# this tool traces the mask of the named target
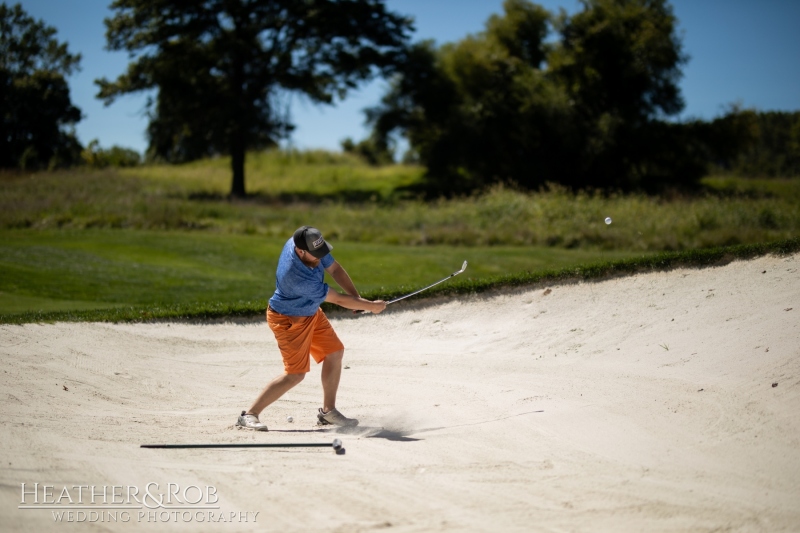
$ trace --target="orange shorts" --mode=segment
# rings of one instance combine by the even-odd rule
[[[310,354],[317,363],[321,363],[327,355],[345,349],[324,313],[319,308],[314,316],[287,316],[276,312],[268,307],[267,314],[267,322],[274,334],[284,361],[285,372],[289,374],[306,373],[310,371]]]

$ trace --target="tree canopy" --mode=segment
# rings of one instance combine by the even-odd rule
[[[687,60],[676,32],[677,22],[666,0],[582,0],[582,8],[573,15],[555,15],[528,0],[505,0],[503,14],[490,17],[483,32],[439,47],[430,42],[416,43],[380,105],[366,112],[378,141],[399,131],[406,136],[421,162],[428,167],[428,185],[433,195],[465,192],[494,182],[509,181],[531,189],[552,181],[578,187],[609,186],[623,188],[647,187],[652,182],[696,177],[699,168],[692,159],[674,157],[683,129],[662,120],[680,111],[684,105],[679,90],[680,66]]]
[[[73,132],[67,129],[81,120],[81,111],[72,104],[68,85],[65,78],[79,68],[80,54],[70,54],[66,43],[60,43],[55,37],[56,29],[30,17],[19,4],[10,7],[4,3],[0,5],[0,94],[0,110],[2,117],[0,136],[0,167],[30,169],[67,165],[80,158],[80,146]]]
[[[98,79],[99,97],[109,104],[122,94],[157,88],[156,101],[149,103],[149,154],[170,161],[182,161],[220,152],[232,155],[232,196],[245,196],[244,161],[246,150],[271,145],[292,130],[292,124],[278,98],[287,91],[300,93],[314,102],[330,104],[379,71],[390,72],[403,53],[412,23],[404,17],[387,11],[381,0],[115,0],[111,6],[115,16],[106,20],[108,49],[129,51],[133,59],[126,72],[113,81]]]

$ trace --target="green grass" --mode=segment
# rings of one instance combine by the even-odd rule
[[[666,252],[616,260],[602,260],[587,264],[535,271],[524,271],[499,276],[475,277],[462,275],[450,282],[434,287],[416,298],[429,298],[437,296],[479,293],[500,288],[583,280],[588,281],[621,275],[683,267],[701,267],[721,264],[737,259],[747,259],[766,254],[786,255],[800,252],[800,239],[791,239],[780,242],[677,252]],[[266,299],[228,301],[184,303],[175,302],[144,306],[121,306],[105,309],[65,311],[32,311],[24,313],[0,315],[0,323],[52,322],[57,321],[137,321],[161,319],[202,319],[225,318],[260,315],[265,311]],[[363,291],[363,295],[368,298],[392,298],[409,292],[406,287],[395,287],[389,290],[383,288]],[[409,287],[420,287],[416,282]],[[324,304],[325,309],[332,309],[328,304]]]
[[[274,270],[276,260],[272,248],[252,237],[231,235],[227,236],[197,233],[86,230],[82,231],[27,231],[1,232],[0,237],[0,289],[6,296],[16,294],[24,297],[45,298],[51,300],[51,307],[62,301],[60,309],[72,308],[71,301],[96,302],[96,307],[151,304],[165,302],[184,302],[252,299],[263,295],[270,269]]]
[[[77,310],[102,309],[108,307],[114,307],[114,304],[105,304],[95,301],[84,301],[75,299],[67,301],[48,297],[27,296],[19,293],[8,293],[0,292],[0,318],[4,315],[10,315],[29,312],[35,310],[38,312],[50,312],[63,311],[64,309]]]
[[[255,236],[171,231],[167,232],[120,230],[65,230],[59,231],[7,230],[0,233],[0,321],[15,313],[78,310],[92,308],[224,305],[228,302],[257,302],[263,306],[274,289],[277,259],[285,240]],[[481,247],[465,248],[434,246],[424,247],[396,246],[362,243],[339,243],[335,243],[334,255],[348,271],[361,291],[376,294],[416,288],[441,278],[459,268],[463,260],[469,260],[469,269],[464,277],[483,278],[514,272],[546,270],[595,261],[631,257],[637,253],[509,247]]]

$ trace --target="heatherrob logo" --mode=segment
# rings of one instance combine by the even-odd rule
[[[56,485],[21,483],[21,499],[18,509],[29,511],[46,511],[51,513],[54,522],[77,522],[104,523],[151,522],[156,523],[169,522],[256,523],[259,512],[246,511],[225,511],[221,509],[215,486],[182,485],[175,483],[162,484],[151,482],[142,487],[129,485]]]

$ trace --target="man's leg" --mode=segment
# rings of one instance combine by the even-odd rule
[[[343,350],[338,351],[327,355],[323,361],[321,375],[322,384],[324,395],[323,409],[326,413],[336,407],[336,399],[342,368]]]
[[[301,382],[305,378],[305,373],[288,374],[284,373],[273,380],[265,387],[247,412],[247,414],[253,414],[257,416],[269,405],[278,399],[289,390]]]
[[[310,317],[292,317],[280,314],[268,307],[267,316],[267,322],[275,336],[283,361],[285,372],[271,381],[262,391],[246,413],[258,416],[265,408],[277,400],[288,391],[302,381],[310,368],[309,359],[309,347],[312,340],[314,320]]]
[[[359,420],[347,418],[336,410],[336,398],[341,375],[344,347],[323,312],[319,310],[317,315],[317,325],[310,353],[318,363],[322,362],[321,378],[323,390],[323,407],[319,409],[317,416],[319,425],[331,424],[341,426],[356,426]]]

